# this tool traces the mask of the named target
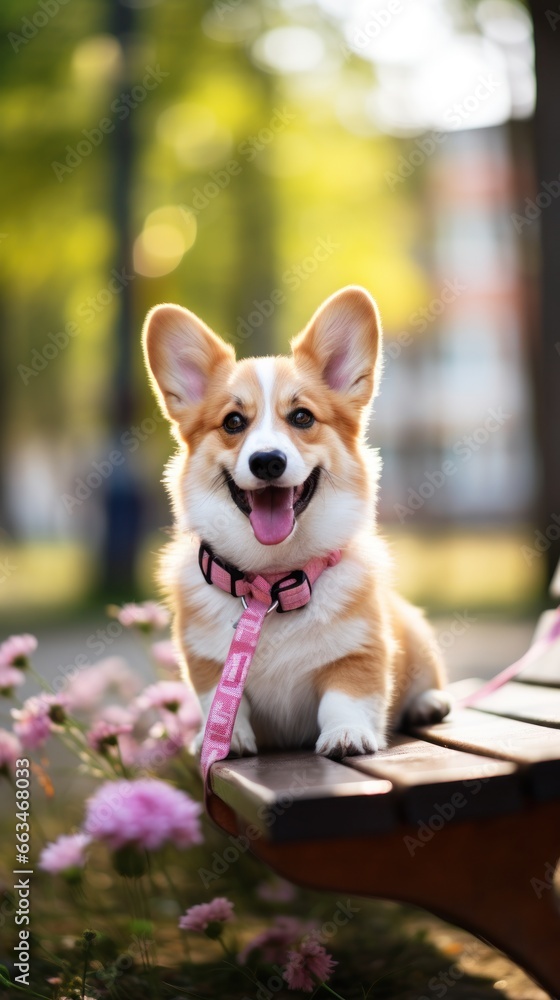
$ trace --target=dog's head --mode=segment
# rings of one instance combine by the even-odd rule
[[[145,357],[164,412],[174,425],[177,437],[185,446],[168,477],[179,521],[212,546],[218,555],[244,570],[289,569],[303,565],[308,559],[344,545],[372,513],[377,468],[369,469],[363,440],[367,413],[375,390],[381,332],[376,304],[364,289],[348,286],[325,301],[302,332],[292,342],[292,357],[252,358],[236,362],[233,348],[220,339],[195,315],[179,306],[166,304],[155,307],[147,316],[143,334]]]

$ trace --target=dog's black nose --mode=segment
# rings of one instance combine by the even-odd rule
[[[249,468],[253,475],[260,479],[267,481],[279,478],[285,471],[287,464],[287,459],[284,453],[278,450],[255,452],[249,459]]]

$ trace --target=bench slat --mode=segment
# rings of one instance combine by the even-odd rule
[[[366,777],[338,763],[308,752],[270,754],[218,762],[211,769],[212,790],[235,811],[259,831],[255,836],[263,835],[269,840],[284,841],[300,839],[320,839],[389,832],[397,822],[390,782]]]
[[[476,709],[482,711],[543,726],[560,728],[560,689],[512,681],[476,702]]]
[[[398,797],[399,809],[402,818],[408,822],[428,822],[435,816],[441,816],[445,819],[459,819],[493,815],[520,809],[523,798],[516,764],[448,748],[418,739],[403,736],[394,738],[388,748],[375,754],[344,758],[344,764],[348,767],[391,782]]]
[[[441,724],[416,728],[415,733],[420,737],[442,746],[473,753],[484,754],[494,758],[515,762],[522,769],[525,787],[537,799],[553,798],[560,795],[560,732],[556,729],[548,728],[471,709],[455,709]]]

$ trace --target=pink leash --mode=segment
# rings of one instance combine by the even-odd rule
[[[519,659],[499,673],[493,678],[474,692],[457,701],[455,706],[463,708],[469,707],[501,687],[538,659],[560,636],[560,605],[556,610],[556,617],[541,638],[531,646],[527,652]]]
[[[287,575],[278,574],[246,575],[218,559],[203,542],[199,552],[199,564],[206,581],[242,600],[244,610],[235,628],[235,632],[206,723],[200,762],[205,785],[205,794],[208,791],[207,775],[212,764],[227,757],[230,749],[232,734],[246,679],[260,636],[265,617],[274,610],[283,613],[301,608],[309,602],[312,592],[312,585],[325,569],[340,562],[341,554],[337,549],[324,558],[311,559],[302,570],[296,570]]]

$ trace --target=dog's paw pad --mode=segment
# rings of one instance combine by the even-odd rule
[[[410,705],[406,712],[404,721],[406,726],[421,726],[439,723],[447,716],[451,709],[451,702],[447,693],[436,688],[422,692]]]
[[[321,733],[316,743],[315,752],[320,755],[339,760],[346,756],[352,756],[373,753],[385,746],[385,740],[378,736],[369,728],[340,726]]]

